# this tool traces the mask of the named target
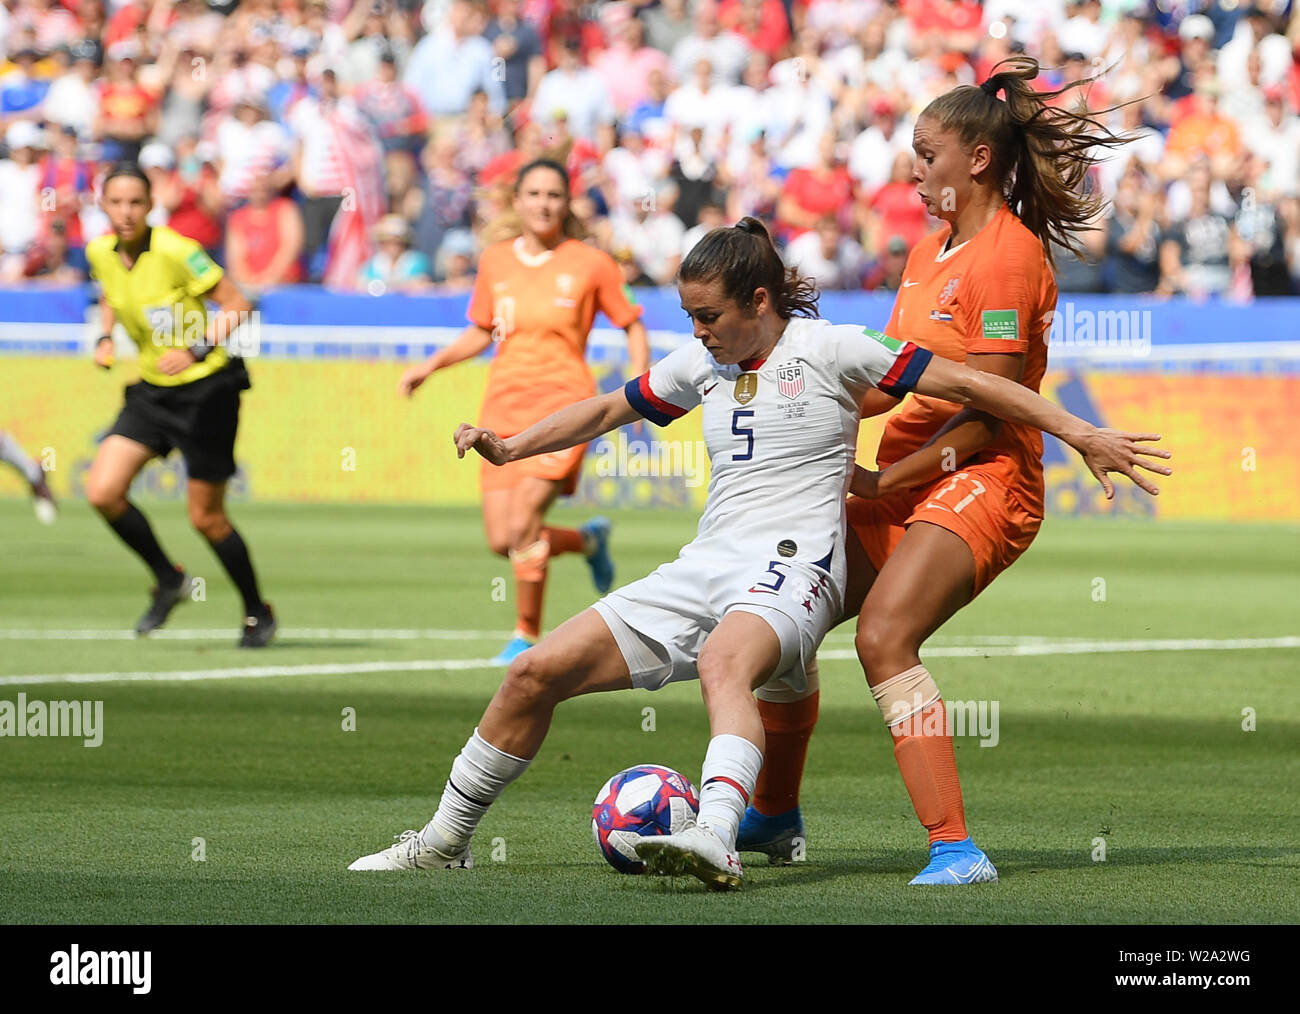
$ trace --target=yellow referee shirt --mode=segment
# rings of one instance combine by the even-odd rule
[[[162,226],[147,230],[144,248],[129,271],[118,253],[118,237],[111,232],[86,244],[86,256],[92,276],[98,282],[109,307],[140,350],[140,379],[158,386],[177,386],[190,383],[217,372],[227,364],[229,358],[223,345],[212,350],[203,361],[195,363],[176,375],[166,375],[157,368],[158,359],[171,348],[188,348],[206,341],[208,314],[203,294],[211,290],[225,274],[197,242]]]

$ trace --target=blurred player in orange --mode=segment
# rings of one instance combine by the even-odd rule
[[[847,515],[862,552],[848,538],[850,571],[845,618],[859,611],[855,646],[872,692],[892,733],[896,761],[921,823],[929,834],[931,862],[911,883],[964,884],[998,879],[995,868],[968,836],[951,732],[939,689],[918,655],[923,642],[1024,552],[1040,528],[1044,504],[1041,432],[947,402],[916,396],[887,424],[877,452],[878,472],[856,468]],[[1125,142],[1090,115],[1048,106],[1063,91],[1036,92],[1030,84],[1039,67],[1030,57],[1005,60],[981,86],[959,86],[930,103],[916,122],[914,180],[926,210],[948,224],[922,239],[911,252],[886,333],[955,361],[1014,380],[1037,392],[1046,368],[1048,332],[1058,295],[1047,248],[1051,240],[1077,251],[1073,232],[1092,220],[1100,201],[1081,186],[1096,153]],[[759,701],[767,736],[767,761],[740,833],[739,849],[767,852],[773,861],[789,860],[804,830],[797,796],[807,747],[817,717],[818,695],[810,680],[809,692]],[[886,412],[899,402],[879,392],[868,394],[863,416]],[[1155,492],[1148,479],[1130,475],[1143,490]]]
[[[512,237],[488,246],[482,253],[467,316],[471,323],[456,341],[402,374],[398,392],[409,397],[433,372],[474,357],[497,342],[478,424],[505,437],[518,433],[562,407],[596,395],[596,386],[583,356],[597,310],[627,333],[630,375],[637,376],[649,369],[649,345],[639,306],[631,302],[618,267],[610,256],[576,238],[581,230],[570,210],[568,173],[556,162],[540,159],[521,168],[514,192]],[[495,468],[485,461],[480,472],[484,526],[491,551],[511,558],[516,584],[517,623],[513,636],[494,662],[504,665],[538,640],[549,559],[565,552],[583,553],[598,591],[604,595],[613,584],[613,566],[608,552],[609,520],[596,517],[577,529],[547,527],[544,516],[557,497],[575,492],[586,444]]]

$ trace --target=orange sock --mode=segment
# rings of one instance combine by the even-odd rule
[[[545,583],[545,577],[540,581],[530,581],[516,580],[517,624],[516,622],[517,633],[533,641],[540,640],[540,629]]]
[[[540,539],[529,547],[510,553],[515,578],[517,619],[516,633],[536,642],[539,638],[545,585],[548,571],[549,546],[545,539]]]
[[[895,758],[918,817],[929,833],[930,844],[940,841],[955,842],[968,837],[964,814],[964,806],[953,746],[953,738],[948,729],[945,704],[940,698],[919,714],[891,728]]]
[[[576,529],[547,527],[542,529],[542,537],[549,543],[551,557],[563,553],[584,553],[584,544],[581,532]]]
[[[820,691],[800,700],[791,702],[757,701],[766,737],[763,766],[750,802],[764,816],[775,816],[799,806],[799,792],[809,742],[817,721]]]

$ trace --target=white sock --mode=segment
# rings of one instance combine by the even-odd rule
[[[702,769],[699,813],[696,823],[708,827],[721,838],[729,851],[734,850],[738,828],[762,767],[764,756],[756,745],[740,736],[725,734],[714,737],[710,742]]]
[[[24,450],[9,433],[0,430],[0,459],[8,463],[24,475],[28,482],[33,485],[40,481],[44,473],[39,463],[28,456]]]
[[[485,741],[476,730],[453,762],[452,769],[434,816],[420,835],[426,845],[450,855],[460,851],[469,841],[483,815],[509,784],[525,771],[531,762],[505,753]]]

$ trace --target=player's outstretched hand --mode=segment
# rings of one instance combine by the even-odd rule
[[[1114,498],[1114,487],[1107,474],[1112,471],[1124,474],[1136,485],[1150,495],[1158,495],[1159,490],[1148,478],[1135,470],[1139,468],[1162,475],[1170,475],[1173,471],[1168,467],[1145,459],[1152,458],[1170,459],[1171,451],[1143,445],[1162,439],[1159,435],[1127,433],[1104,428],[1095,430],[1076,445],[1089,469],[1101,484],[1108,500]]]
[[[397,386],[399,395],[408,398],[412,396],[413,392],[423,384],[431,374],[425,364],[421,363],[409,367],[403,371]]]
[[[454,438],[459,458],[463,458],[466,452],[472,449],[494,465],[503,465],[511,459],[503,440],[492,431],[462,423],[456,431]]]

